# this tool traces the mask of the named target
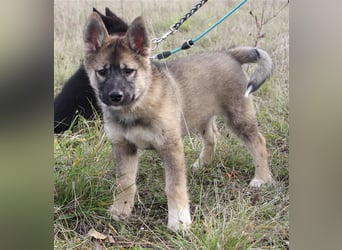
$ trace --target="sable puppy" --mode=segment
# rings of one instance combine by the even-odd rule
[[[94,112],[99,112],[99,110],[94,92],[89,82],[89,79],[82,64],[79,68],[69,79],[65,84],[60,92],[54,100],[54,133],[61,133],[70,128],[73,122],[77,123],[77,114],[81,115],[87,119],[93,118]],[[104,23],[109,34],[119,34],[123,35],[127,30],[128,26],[123,20],[118,17],[108,8],[105,9],[105,15],[101,14],[97,9],[93,8],[94,12],[98,13]]]
[[[148,33],[142,17],[136,18],[129,27],[125,36],[109,35],[99,15],[93,13],[87,21],[84,32],[85,52],[84,65],[102,111],[105,131],[112,143],[116,164],[117,183],[122,191],[115,196],[114,202],[110,209],[112,216],[117,219],[125,218],[131,214],[136,190],[136,177],[138,162],[138,149],[155,149],[165,163],[166,193],[168,200],[168,227],[174,230],[185,229],[191,224],[182,137],[190,131],[200,131],[204,146],[198,160],[193,164],[194,168],[210,164],[215,148],[217,133],[215,122],[216,115],[222,117],[227,125],[248,148],[253,157],[255,165],[255,175],[249,185],[257,187],[263,184],[273,182],[272,175],[268,165],[267,153],[264,138],[259,131],[252,101],[248,94],[261,86],[270,75],[272,70],[272,60],[266,52],[258,48],[242,47],[214,52],[206,52],[158,64],[150,59],[151,48]],[[240,66],[245,63],[257,63],[257,67],[249,80]]]

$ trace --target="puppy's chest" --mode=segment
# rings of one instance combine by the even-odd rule
[[[139,147],[137,148],[146,149],[151,149],[160,146],[164,144],[164,138],[161,132],[162,131],[155,131],[153,130],[140,127],[135,127],[125,131],[124,136],[127,140],[133,143]]]
[[[128,141],[134,144],[141,149],[151,149],[160,146],[164,144],[165,140],[162,128],[157,127],[152,124],[147,124],[140,121],[131,122],[114,120],[112,122],[105,124],[105,129],[107,134],[112,140],[116,140],[117,138],[124,137]]]

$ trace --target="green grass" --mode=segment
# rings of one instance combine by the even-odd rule
[[[118,222],[111,219],[107,211],[111,203],[116,187],[114,175],[114,163],[111,152],[111,146],[105,135],[99,119],[92,121],[82,120],[73,130],[55,137],[54,144],[55,172],[54,215],[55,249],[142,249],[288,249],[289,245],[288,140],[289,128],[288,91],[289,87],[288,76],[288,7],[281,12],[263,27],[264,37],[258,41],[258,46],[269,52],[275,63],[275,68],[272,78],[253,96],[260,128],[266,139],[270,164],[277,182],[274,187],[265,187],[260,190],[251,189],[247,186],[253,176],[254,170],[252,159],[244,146],[218,121],[220,135],[215,156],[212,165],[195,173],[191,169],[192,164],[198,156],[201,148],[200,139],[195,135],[184,139],[185,152],[188,169],[188,185],[191,202],[192,228],[185,235],[172,232],[166,228],[167,218],[167,204],[164,188],[164,175],[162,162],[154,151],[141,152],[140,164],[137,183],[138,191],[132,215],[127,221]],[[129,22],[142,13],[146,18],[151,31],[157,36],[164,34],[168,28],[194,6],[197,0],[157,1],[150,0],[146,1],[131,0],[114,2],[104,1],[65,1],[55,0],[55,94],[59,91],[64,83],[78,67],[82,59],[82,31],[86,18],[91,12],[91,8],[95,7],[102,11],[106,5]],[[254,45],[257,31],[254,20],[249,13],[251,9],[255,15],[260,16],[263,10],[265,17],[272,17],[287,1],[268,1],[256,0],[250,1],[228,20],[219,26],[191,49],[175,56],[183,56],[199,51],[226,48],[236,45]],[[187,39],[193,38],[222,16],[239,1],[210,1],[183,25],[180,31],[162,44],[156,53],[178,47]],[[87,234],[93,228],[107,237],[105,240],[94,239]]]

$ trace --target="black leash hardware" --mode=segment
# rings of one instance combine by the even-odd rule
[[[171,55],[172,55],[171,52],[172,51],[165,51],[153,57],[153,59],[159,59],[157,60],[165,59]]]
[[[174,51],[165,51],[152,57],[152,59],[159,59],[157,60],[165,59],[175,53]],[[191,48],[194,44],[195,43],[191,40],[186,40],[188,41],[184,42],[180,48],[177,49],[179,50],[185,50]]]
[[[187,40],[186,43],[185,41],[181,47],[182,50],[185,50],[191,48],[194,44],[195,43],[191,40]]]

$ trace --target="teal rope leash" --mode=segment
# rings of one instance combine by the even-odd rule
[[[249,0],[243,0],[238,4],[224,16],[216,22],[206,30],[198,36],[191,40],[186,41],[182,46],[173,50],[169,51],[165,51],[159,54],[152,56],[152,59],[160,59],[158,60],[164,59],[182,50],[188,49],[190,48],[197,42],[202,38],[208,33],[221,23],[230,16],[243,5]]]

